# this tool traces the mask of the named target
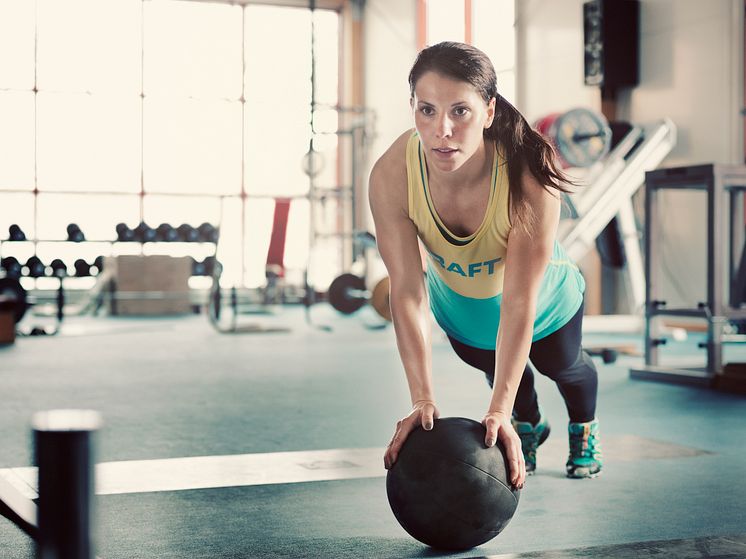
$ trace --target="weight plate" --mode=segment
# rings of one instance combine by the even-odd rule
[[[352,314],[366,304],[366,298],[350,294],[350,290],[361,291],[365,290],[365,279],[350,273],[346,273],[339,276],[333,280],[329,287],[327,295],[328,301],[335,310],[344,314]]]
[[[588,167],[602,158],[609,151],[611,140],[611,130],[604,116],[588,109],[577,108],[560,115],[552,125],[549,134],[555,141],[559,154],[569,167]]]
[[[14,301],[14,309],[15,323],[20,322],[27,310],[27,294],[25,290],[17,279],[6,277],[0,279],[0,296],[7,297],[12,301]]]
[[[373,289],[371,299],[371,304],[375,310],[381,317],[390,322],[392,318],[390,306],[390,283],[389,278],[387,275],[377,283]]]

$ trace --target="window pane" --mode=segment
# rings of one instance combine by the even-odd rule
[[[0,192],[0,239],[4,240],[9,238],[9,227],[13,224],[17,224],[25,234],[27,239],[32,240],[35,234],[34,229],[34,201],[33,194],[4,193]]]
[[[497,72],[512,69],[515,65],[514,0],[473,0],[473,16],[472,20],[473,30],[473,44],[489,56]]]
[[[167,192],[229,194],[241,192],[241,105],[238,101],[182,99],[160,99],[146,98],[144,105],[144,181],[146,192]],[[268,144],[263,143],[262,157],[267,158]]]
[[[303,156],[309,151],[311,70],[310,49],[310,11],[302,9],[256,6],[247,6],[246,11],[246,46],[245,167],[247,192],[266,193],[279,196],[305,193],[308,189],[308,180],[302,168]],[[284,48],[273,50],[272,56],[266,56],[267,44],[282,44]]]
[[[338,101],[339,45],[339,17],[337,13],[329,10],[316,10],[314,18],[315,38],[315,56],[316,60],[315,69],[316,90],[315,94],[316,102],[326,104],[335,105]]]
[[[224,287],[239,286],[243,285],[242,256],[243,243],[242,232],[242,201],[238,198],[225,198],[222,207],[221,234],[216,258],[224,265],[221,277],[221,285]],[[250,250],[249,238],[247,240],[246,251]]]
[[[34,186],[34,94],[30,92],[0,92],[0,189],[27,189],[32,190]]]
[[[0,59],[0,88],[33,89],[34,82],[34,2],[27,0],[3,0],[0,4],[0,53],[6,53]],[[12,57],[6,54],[12,52]]]
[[[465,9],[464,0],[428,0],[427,5],[427,45],[433,45],[443,41],[458,41],[463,42],[465,39]]]
[[[40,91],[37,95],[37,162],[38,184],[40,190],[139,191],[141,158],[140,149],[140,99],[134,96],[130,98],[119,98],[80,94],[46,93]]]
[[[115,91],[121,94],[135,94],[141,92],[141,17],[142,3],[130,0],[38,0],[37,76],[39,88],[43,90],[90,92]]]
[[[244,245],[245,281],[247,286],[254,287],[264,285],[266,281],[265,273],[267,256],[273,223],[274,209],[274,201],[270,199],[247,199],[246,204],[246,211]],[[286,241],[286,246],[292,242],[292,233],[289,226]],[[293,208],[294,202],[291,206],[291,215]],[[291,217],[287,218],[289,225]]]
[[[289,270],[296,270],[303,269],[307,266],[309,250],[309,203],[307,199],[299,199],[292,202],[288,218],[288,232],[285,251],[285,267]]]
[[[50,240],[67,240],[67,226],[71,223],[77,223],[88,241],[107,241],[116,239],[116,224],[120,222],[131,224],[139,220],[139,197],[135,195],[50,194],[49,194],[41,192],[38,196],[38,223],[37,221],[39,239]]]
[[[239,99],[242,91],[242,11],[240,7],[226,4],[204,3],[189,1],[145,2],[144,7],[144,89],[146,94],[173,94],[186,96]],[[263,44],[263,53],[267,52],[268,44],[276,44],[272,41]]]
[[[338,176],[337,160],[338,158],[339,136],[332,134],[317,134],[314,138],[314,152],[316,153],[314,161],[315,185],[322,188],[336,188],[340,183],[345,181]]]

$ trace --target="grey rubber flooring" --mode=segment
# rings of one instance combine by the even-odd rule
[[[613,365],[598,363],[600,378],[598,417],[610,451],[603,475],[595,480],[568,480],[564,476],[566,410],[551,380],[538,378],[539,398],[554,428],[536,474],[527,481],[516,516],[502,534],[478,549],[458,554],[441,554],[414,541],[400,528],[387,506],[384,476],[358,479],[97,496],[97,552],[103,559],[225,557],[403,558],[408,557],[638,557],[725,558],[746,557],[746,483],[742,480],[746,465],[746,397],[678,385],[630,380],[628,370],[642,360],[623,356]],[[290,326],[290,333],[220,335],[200,316],[166,319],[88,318],[70,322],[62,336],[24,339],[0,351],[0,383],[4,405],[0,406],[0,469],[32,465],[28,420],[34,411],[61,407],[92,408],[102,412],[106,425],[97,438],[98,462],[312,450],[383,447],[389,440],[395,421],[408,410],[409,398],[391,330],[368,330],[369,314],[344,318],[318,307],[314,320],[334,327],[330,333],[308,327],[299,309],[287,309],[274,317],[244,317],[248,321]],[[459,362],[443,337],[436,333],[433,351],[435,386],[442,416],[482,417],[490,392],[480,373]],[[27,538],[8,522],[0,518],[0,559],[33,558],[33,549]],[[672,355],[698,357],[697,338],[666,348]],[[622,336],[586,336],[586,343],[619,342]],[[746,347],[729,348],[732,359],[746,361]]]

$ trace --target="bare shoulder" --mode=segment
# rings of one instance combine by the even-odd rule
[[[550,187],[546,187],[540,183],[536,176],[527,169],[523,170],[521,185],[523,194],[528,202],[533,205],[553,204],[560,201],[560,192],[554,188]]]
[[[370,200],[373,211],[382,206],[389,208],[393,206],[398,206],[406,211],[407,205],[407,184],[406,151],[407,143],[412,134],[411,128],[399,136],[374,164],[370,174],[369,193]]]

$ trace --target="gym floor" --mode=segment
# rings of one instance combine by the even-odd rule
[[[680,558],[746,558],[746,452],[746,397],[680,385],[631,380],[628,371],[642,359],[623,355],[612,365],[597,361],[600,378],[599,411],[606,460],[603,475],[590,481],[564,478],[567,416],[556,388],[544,377],[538,381],[539,396],[554,430],[538,454],[538,473],[527,480],[516,515],[502,534],[478,549],[454,554],[436,552],[411,539],[398,525],[387,504],[382,454],[396,420],[408,410],[408,395],[391,328],[371,329],[374,317],[365,313],[345,318],[320,305],[312,311],[315,322],[332,326],[331,333],[308,326],[301,309],[289,308],[272,317],[242,317],[246,321],[290,328],[288,333],[218,335],[201,315],[166,319],[83,318],[67,322],[60,336],[18,339],[15,345],[0,349],[0,381],[2,385],[0,474],[32,497],[34,483],[29,424],[33,411],[66,407],[99,409],[106,424],[97,436],[96,554],[103,559],[170,558],[399,558],[432,557],[640,558],[655,555]],[[434,378],[442,416],[482,417],[490,392],[480,373],[459,362],[438,330],[434,330]],[[11,523],[0,517],[0,558],[33,558],[32,542]],[[697,359],[696,336],[665,349],[670,355]],[[640,337],[592,335],[585,336],[585,345],[625,341],[641,346]],[[731,347],[725,359],[746,361],[746,348]]]

